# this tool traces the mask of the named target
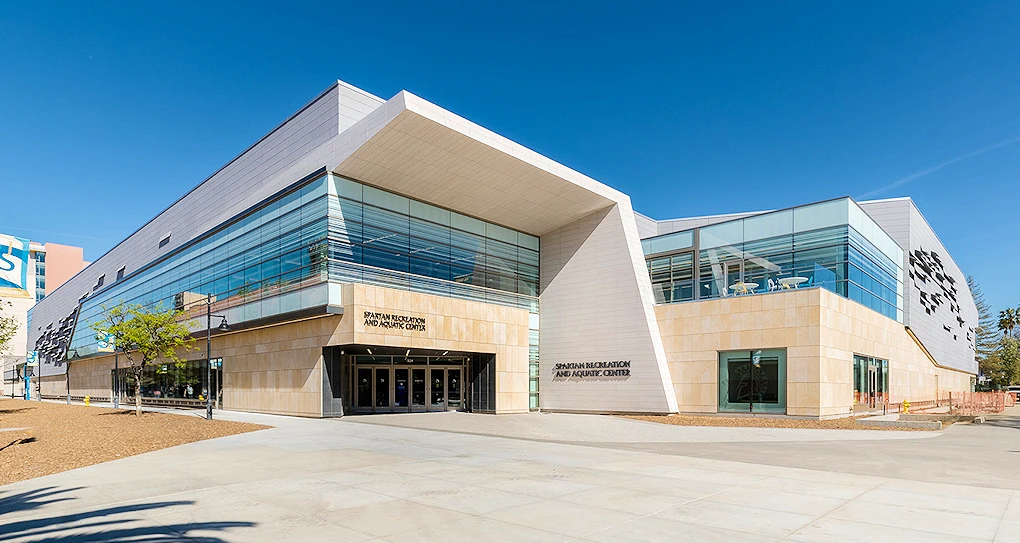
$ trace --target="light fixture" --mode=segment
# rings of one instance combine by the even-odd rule
[[[408,357],[409,357],[410,349],[408,349],[405,353],[405,358]]]
[[[369,355],[372,355],[373,354],[370,348],[368,348],[367,351]]]
[[[345,354],[344,350],[341,350],[340,354],[343,355]]]
[[[448,353],[448,351],[444,351],[441,356],[446,356]]]
[[[229,332],[230,328],[225,317],[222,317],[222,319],[220,324],[217,329],[221,332]]]

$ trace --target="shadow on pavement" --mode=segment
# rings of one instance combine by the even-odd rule
[[[116,505],[58,515],[5,521],[4,517],[13,513],[36,510],[49,504],[76,499],[66,494],[80,488],[59,489],[55,487],[46,487],[16,494],[0,495],[0,541],[21,539],[44,543],[97,541],[114,542],[142,541],[156,543],[163,543],[184,541],[204,543],[216,543],[226,541],[215,536],[193,534],[192,532],[213,532],[236,528],[255,527],[255,522],[202,522],[163,525],[146,518],[143,512],[178,506],[192,506],[194,501],[166,501],[125,505]]]
[[[985,425],[990,426],[1020,429],[1020,414],[1015,414],[1012,412],[1009,414],[990,415],[986,417]]]

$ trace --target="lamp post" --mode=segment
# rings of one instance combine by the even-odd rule
[[[119,346],[115,345],[114,348],[115,359],[114,376],[114,383],[113,404],[115,409],[119,409],[120,384],[119,371]]]
[[[207,420],[212,420],[212,411],[213,407],[212,400],[213,389],[212,384],[212,379],[211,338],[211,321],[214,316],[222,319],[220,324],[217,329],[222,332],[228,332],[230,329],[227,323],[226,317],[222,315],[213,315],[211,312],[211,294],[207,294],[207,298],[206,302],[207,308],[207,386],[208,390],[206,396],[206,416]]]

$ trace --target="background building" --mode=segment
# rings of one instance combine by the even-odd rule
[[[2,394],[23,395],[22,384],[18,378],[23,372],[27,348],[27,329],[30,309],[46,295],[47,287],[54,290],[85,267],[82,248],[51,243],[42,244],[22,238],[0,234],[0,311],[7,315],[13,314],[21,324],[18,333],[12,340],[7,352],[2,355],[4,381]]]
[[[356,413],[462,409],[507,414],[531,410],[654,413],[740,410],[754,402],[760,410],[810,417],[838,416],[889,401],[969,388],[973,369],[949,347],[923,346],[932,328],[910,304],[915,297],[905,284],[913,253],[849,197],[778,211],[658,222],[633,212],[628,196],[404,91],[385,101],[339,81],[37,305],[27,341],[40,356],[44,395],[108,398],[114,390],[133,390],[124,371],[113,376],[113,355],[100,351],[92,327],[109,304],[134,303],[180,308],[194,317],[193,333],[204,338],[206,310],[225,317],[231,330],[213,335],[213,357],[223,359],[208,383],[204,351],[189,353],[185,368],[154,366],[141,380],[143,398],[187,405],[210,391],[226,408],[317,417]],[[958,337],[971,327],[969,293],[954,291],[961,318]],[[952,264],[939,245],[939,262]]]

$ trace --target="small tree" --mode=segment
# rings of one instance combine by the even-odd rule
[[[19,328],[19,320],[13,315],[3,315],[4,306],[11,307],[12,305],[10,302],[0,301],[0,356],[5,355],[10,347],[10,343]]]
[[[130,364],[129,369],[134,375],[136,416],[141,413],[141,380],[144,368],[160,358],[180,368],[185,366],[185,361],[178,355],[178,351],[187,351],[195,344],[186,325],[181,322],[187,315],[183,310],[164,309],[161,303],[151,308],[147,308],[140,305],[118,305],[111,308],[103,307],[103,319],[93,324],[93,330],[101,334],[107,334],[112,340],[112,347],[122,349]]]

